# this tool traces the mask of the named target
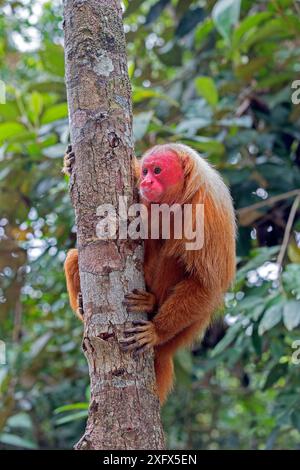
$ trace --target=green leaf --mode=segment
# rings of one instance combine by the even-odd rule
[[[291,421],[294,427],[300,432],[300,410],[296,410],[292,412],[291,417]]]
[[[281,377],[285,377],[287,372],[288,365],[289,364],[286,363],[282,364],[277,364],[272,368],[267,377],[265,383],[263,387],[263,391],[269,388],[275,384]]]
[[[186,13],[181,19],[175,32],[175,37],[180,38],[184,37],[186,35],[192,31],[193,31],[196,26],[200,22],[206,17],[206,13],[204,9],[199,7],[199,8],[190,9]]]
[[[4,180],[11,172],[13,170],[9,167],[7,167],[0,170],[0,181]]]
[[[63,154],[64,156],[65,148],[65,144],[57,144],[44,148],[42,151],[43,155],[44,155],[49,158],[62,158]]]
[[[36,358],[42,351],[45,348],[52,337],[52,332],[50,331],[45,333],[41,336],[36,339],[31,345],[29,356],[32,359]]]
[[[130,16],[133,13],[139,8],[144,1],[145,0],[129,0],[128,3],[128,5],[125,12],[124,17]]]
[[[195,118],[184,120],[178,124],[176,128],[176,132],[177,134],[181,134],[185,133],[188,135],[196,135],[199,129],[207,127],[211,122],[211,121],[210,117],[198,117],[200,118]]]
[[[88,410],[82,410],[68,415],[64,417],[57,419],[56,424],[59,425],[65,424],[70,422],[85,418],[88,416]]]
[[[84,402],[79,402],[81,403],[77,403],[65,405],[59,407],[54,410],[54,413],[57,414],[67,411],[80,410],[87,410],[89,406],[88,403]]]
[[[228,348],[229,345],[235,340],[241,329],[241,325],[237,320],[237,322],[230,326],[227,331],[224,337],[219,341],[215,347],[212,352],[212,357],[214,357],[218,355]]]
[[[44,50],[40,52],[40,56],[45,69],[52,74],[64,77],[64,52],[62,47],[58,45],[54,44],[47,44]]]
[[[184,370],[188,373],[191,374],[193,367],[193,363],[191,353],[190,351],[186,350],[182,349],[184,350],[181,350],[176,353],[176,357],[178,362],[182,368]]]
[[[18,118],[20,113],[16,102],[11,101],[13,102],[8,102],[5,104],[1,104],[0,107],[0,117],[4,118],[5,120],[12,121]]]
[[[284,306],[283,311],[283,322],[287,329],[290,331],[292,330],[300,324],[300,301],[292,300],[287,302]]]
[[[279,323],[282,318],[282,303],[271,306],[269,309],[267,309],[262,318],[259,325],[259,329],[258,331],[260,336],[264,334],[267,331],[271,329],[277,324]]]
[[[140,87],[134,87],[133,90],[133,102],[135,103],[139,103],[152,98],[156,98],[160,100],[164,100],[168,102],[170,105],[178,107],[179,106],[177,102],[172,98],[165,94],[159,91],[152,89],[148,89]]]
[[[155,21],[160,15],[164,9],[170,1],[171,0],[160,0],[154,4],[150,9],[146,17],[145,24],[146,25],[148,25]]]
[[[271,17],[271,13],[264,11],[266,12],[261,12],[247,17],[239,24],[233,33],[232,40],[232,45],[234,48],[238,48],[243,37],[245,35],[250,32],[254,32],[255,31],[257,26]]]
[[[181,46],[177,43],[173,43],[171,40],[170,42],[166,44],[163,48],[161,48],[159,52],[159,56],[158,56],[160,61],[167,66],[180,66],[182,63],[182,50]]]
[[[236,25],[239,19],[240,12],[240,8],[241,0],[218,0],[214,7],[212,11],[212,18],[215,24],[216,28],[225,40],[229,40],[231,32],[233,25]]]
[[[15,122],[8,122],[0,124],[0,146],[6,140],[11,138],[21,133],[25,130],[25,128],[22,124]]]
[[[221,142],[205,137],[199,136],[191,137],[189,136],[188,138],[182,137],[181,140],[188,145],[190,145],[194,148],[200,152],[204,152],[210,155],[214,154],[215,155],[223,155],[225,150],[224,146]]]
[[[10,428],[14,428],[31,429],[32,427],[32,422],[29,415],[25,413],[19,413],[12,416],[7,420],[7,424]]]
[[[149,111],[147,112],[139,113],[138,115],[134,115],[133,122],[133,133],[135,141],[137,141],[141,139],[145,134],[146,133],[150,123],[153,115],[153,111]]]
[[[209,18],[208,18],[200,24],[197,29],[195,33],[195,42],[198,47],[202,45],[202,43],[207,37],[214,27],[213,21]]]
[[[174,359],[174,363],[176,374],[177,379],[180,386],[186,387],[190,389],[192,380],[192,372],[191,374],[193,363],[192,365],[192,360],[190,352],[188,351],[180,350],[182,351],[177,352]],[[180,354],[183,352],[188,354],[183,354],[183,356]],[[188,355],[190,356],[188,359]]]
[[[197,91],[199,95],[203,96],[209,104],[213,107],[217,105],[218,101],[218,92],[213,80],[209,77],[202,76],[195,79],[195,86]]]
[[[29,107],[30,111],[34,117],[33,122],[37,122],[38,118],[41,113],[43,106],[43,98],[41,94],[39,92],[35,91],[30,95],[29,100]]]
[[[28,86],[28,91],[34,90],[43,93],[49,93],[50,90],[52,94],[53,93],[56,93],[65,97],[66,92],[63,77],[59,78],[60,77],[53,77],[53,79],[48,81],[41,81],[30,83]]]
[[[259,335],[258,332],[257,323],[254,327],[252,335],[252,341],[253,347],[255,351],[257,356],[260,357],[262,353],[262,339]]]
[[[43,115],[41,121],[42,124],[46,124],[60,119],[67,118],[68,116],[68,108],[67,103],[62,103],[51,106],[47,109],[46,110]]]
[[[294,295],[300,296],[300,264],[294,263],[288,264],[283,273],[282,276],[284,287],[287,291],[292,293]]]
[[[269,61],[269,57],[258,57],[245,64],[240,64],[240,65],[236,67],[236,75],[239,79],[248,80],[248,81],[255,76],[260,74],[263,67],[267,65]]]
[[[253,29],[241,43],[240,48],[246,53],[254,44],[261,43],[266,39],[269,39],[273,37],[289,37],[292,32],[287,30],[286,27],[285,19],[281,18],[277,18],[273,19],[269,19],[269,21],[264,24],[258,29]]]
[[[28,449],[37,449],[37,444],[24,438],[20,437],[16,435],[6,433],[2,433],[1,435],[0,433],[0,441],[4,444],[18,447]]]

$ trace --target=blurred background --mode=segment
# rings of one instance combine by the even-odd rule
[[[300,76],[300,2],[291,0],[255,1],[131,0],[124,3],[129,72],[133,88],[134,128],[137,156],[154,143],[181,141],[197,149],[220,170],[231,190],[238,217],[238,270],[235,286],[227,295],[224,311],[205,337],[191,352],[183,351],[176,356],[176,388],[161,412],[170,449],[300,449],[300,225],[297,190],[300,186],[300,108],[296,81]],[[88,370],[81,348],[82,327],[70,310],[63,273],[65,253],[76,241],[73,213],[68,194],[68,180],[61,174],[62,158],[69,139],[64,73],[62,1],[0,0],[0,373],[0,449],[24,449],[71,448],[83,433],[89,397]]]

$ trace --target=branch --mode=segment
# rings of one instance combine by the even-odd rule
[[[286,251],[289,241],[295,217],[299,206],[300,200],[300,194],[298,194],[294,201],[290,211],[289,216],[286,227],[282,244],[277,260],[278,268],[278,273],[280,273]]]
[[[296,189],[282,194],[271,197],[265,200],[237,210],[237,215],[240,217],[247,213],[252,211],[258,209],[262,208],[266,206],[271,206],[277,202],[283,200],[291,198],[300,194],[300,189]]]

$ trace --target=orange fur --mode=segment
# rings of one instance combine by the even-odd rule
[[[144,274],[147,290],[156,297],[157,313],[152,315],[156,378],[160,402],[164,402],[173,385],[173,356],[178,348],[191,344],[200,333],[204,331],[210,322],[214,311],[222,304],[223,296],[233,279],[235,272],[235,221],[231,198],[227,189],[217,172],[195,152],[188,147],[180,144],[158,145],[148,151],[145,155],[171,150],[180,158],[184,172],[184,182],[170,189],[161,203],[188,203],[194,205],[200,203],[204,203],[204,245],[200,250],[186,251],[184,239],[156,240],[145,240]],[[68,289],[72,308],[78,313],[77,297],[79,286],[77,251],[72,249],[68,254],[65,265]],[[194,227],[194,216],[188,222]],[[151,213],[151,204],[143,201],[149,208]]]
[[[78,317],[79,319],[83,321],[83,319],[79,311],[78,299],[78,295],[80,291],[80,282],[78,262],[78,249],[71,249],[68,253],[65,262],[64,267],[65,271],[67,288],[71,307]]]

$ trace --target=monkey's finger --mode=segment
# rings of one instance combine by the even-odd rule
[[[148,350],[152,347],[150,343],[148,343],[143,346],[143,347],[137,349],[136,348],[135,355],[140,355]]]
[[[79,291],[77,299],[78,303],[78,311],[79,315],[81,315],[82,318],[84,314],[83,305],[83,299],[81,291],[80,293]]]
[[[145,331],[141,330],[137,330],[131,331],[128,330],[123,332],[127,334],[130,333],[136,333],[130,336],[121,338],[119,341],[122,344],[132,343],[139,340],[144,338],[146,335]]]
[[[150,326],[151,324],[151,322],[146,320],[141,320],[142,319],[138,320],[133,320],[132,323],[134,325],[145,325]]]
[[[125,334],[140,333],[147,331],[148,327],[146,326],[137,326],[139,327],[131,328],[124,330],[124,332]]]
[[[125,345],[130,344],[136,341],[136,340],[135,336],[132,336],[128,338],[123,338],[119,340],[119,342],[121,346]]]
[[[151,312],[151,307],[147,304],[135,304],[127,305],[125,304],[126,307],[128,312],[133,313],[147,313]]]
[[[148,297],[152,294],[149,294],[147,291],[139,289],[133,289],[133,291],[132,292],[137,295],[143,297]]]
[[[131,300],[133,301],[124,301],[122,302],[123,304],[127,309],[128,310],[134,312],[147,312],[151,311],[151,306],[147,303],[135,300]]]
[[[72,146],[73,145],[69,144],[66,150],[66,153],[70,153],[72,150]]]
[[[65,168],[69,170],[71,170],[73,166],[74,160],[75,159],[72,159],[65,161]]]
[[[127,300],[136,300],[145,301],[147,297],[140,294],[130,293],[128,294],[127,294],[123,297]]]
[[[127,352],[132,351],[144,346],[148,342],[147,338],[143,338],[139,339],[135,338],[137,339],[132,343],[127,345],[123,344],[120,345],[122,350]]]
[[[74,152],[69,153],[71,154],[66,154],[65,157],[65,161],[66,163],[70,162],[74,162],[75,158],[75,156]]]
[[[147,305],[148,307],[149,303],[146,299],[134,298],[125,298],[127,299],[123,300],[122,304],[128,306],[135,305],[133,306],[140,305]]]
[[[137,291],[136,289],[131,292],[132,293],[125,294],[124,298],[127,299],[131,300],[134,299],[146,302],[150,302],[153,303],[152,295],[146,292],[141,291]]]
[[[146,340],[149,336],[147,332],[143,331],[142,332],[135,334],[130,337],[123,338],[118,341],[123,345],[124,343],[125,347],[127,344],[131,344],[135,342],[138,342],[142,340]]]

